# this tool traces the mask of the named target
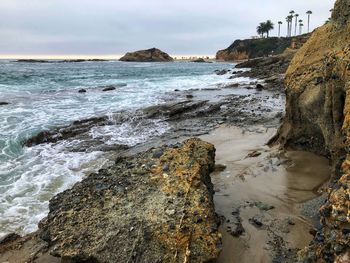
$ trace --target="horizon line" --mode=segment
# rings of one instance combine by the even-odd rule
[[[104,59],[111,60],[115,59],[116,60],[120,59],[120,58],[125,55],[117,54],[110,54],[106,55],[98,54],[93,55],[81,54],[47,54],[0,54],[0,59]],[[206,57],[213,58],[216,56],[212,54],[208,55],[209,54],[169,54],[171,57],[176,58],[202,57]]]

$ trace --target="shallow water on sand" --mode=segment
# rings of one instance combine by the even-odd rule
[[[274,259],[283,260],[278,262],[290,262],[284,260],[286,250],[292,252],[307,246],[313,236],[308,233],[314,222],[301,214],[301,207],[303,203],[317,197],[317,189],[328,180],[330,173],[329,163],[327,159],[307,152],[295,151],[283,153],[279,153],[277,149],[271,149],[265,144],[271,136],[275,133],[275,129],[268,129],[261,127],[252,128],[248,131],[237,128],[222,127],[201,138],[214,144],[217,150],[216,163],[226,165],[226,170],[214,172],[212,179],[216,193],[214,197],[217,214],[225,216],[225,223],[220,227],[223,235],[223,250],[216,263],[239,263],[270,262]],[[231,230],[235,228],[237,221],[240,221],[245,231],[241,236],[235,237],[230,234]],[[246,157],[255,150],[260,155],[256,157]],[[256,217],[260,225],[251,222]]]

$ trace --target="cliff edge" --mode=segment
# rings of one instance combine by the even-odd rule
[[[286,108],[286,116],[277,136],[271,141],[280,143],[286,147],[310,151],[327,156],[331,160],[333,176],[329,185],[327,203],[320,209],[322,227],[318,232],[309,248],[305,249],[304,255],[309,262],[349,262],[344,260],[350,256],[350,155],[350,46],[350,0],[337,0],[334,9],[331,22],[317,29],[306,43],[295,55],[287,71],[285,81],[287,101]]]
[[[283,53],[287,48],[296,49],[300,48],[307,40],[311,34],[305,34],[297,37],[289,38],[282,37],[280,38],[276,37],[255,39],[235,40],[227,49],[219,50],[216,54],[216,59],[224,61],[237,61],[241,60],[252,59],[260,57],[265,57],[271,55],[278,55]]]

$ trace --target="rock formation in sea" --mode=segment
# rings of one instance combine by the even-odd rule
[[[137,51],[135,52],[129,52],[125,54],[121,59],[120,57],[120,61],[131,62],[169,62],[173,61],[173,58],[166,53],[156,48],[152,48],[150,49]]]
[[[307,40],[310,34],[306,34],[301,36],[290,38],[279,38],[275,37],[267,38],[255,39],[237,40],[232,43],[228,48],[218,51],[216,55],[217,60],[229,61],[233,61],[250,59],[272,55],[276,55],[281,54],[288,48],[297,49],[301,47]]]
[[[327,201],[320,210],[322,227],[317,233],[309,248],[305,249],[304,255],[311,263],[321,259],[327,262],[349,262],[344,260],[350,256],[350,157],[349,149],[350,143],[350,47],[350,2],[346,0],[337,0],[334,9],[331,21],[315,31],[307,42],[295,55],[288,69],[285,80],[287,101],[286,116],[277,136],[273,139],[286,147],[312,151],[331,158],[333,176],[329,185]]]

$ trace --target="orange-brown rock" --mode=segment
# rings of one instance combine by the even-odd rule
[[[188,139],[184,143],[150,150],[131,157],[121,158],[117,160],[115,165],[91,175],[70,189],[54,197],[50,202],[50,211],[48,217],[40,223],[40,237],[47,242],[52,255],[73,262],[173,262],[177,263],[190,262],[207,262],[216,258],[219,254],[220,237],[213,202],[213,188],[209,174],[214,168],[215,150],[214,146],[199,139]]]
[[[333,13],[331,22],[317,29],[294,57],[287,71],[285,82],[287,99],[286,112],[286,117],[276,139],[286,147],[308,150],[328,156],[332,163],[333,175],[328,192],[328,199],[325,205],[320,209],[322,228],[318,233],[309,248],[305,249],[303,255],[311,262],[350,262],[345,260],[350,250],[350,132],[350,22],[350,0],[337,0]]]

